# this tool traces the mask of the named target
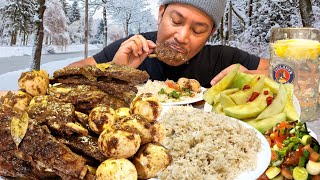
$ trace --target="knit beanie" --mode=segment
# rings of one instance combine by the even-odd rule
[[[178,3],[191,5],[199,9],[204,12],[210,17],[211,17],[214,22],[214,28],[218,28],[218,27],[220,24],[221,18],[223,17],[225,9],[226,4],[226,0],[160,0],[161,4],[163,5],[171,3]]]

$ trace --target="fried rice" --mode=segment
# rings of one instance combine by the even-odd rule
[[[163,144],[170,152],[173,158],[172,164],[159,175],[159,179],[211,179],[224,179],[228,180],[233,179],[243,172],[255,169],[257,160],[257,154],[261,149],[261,142],[257,137],[254,130],[245,127],[235,120],[225,116],[212,113],[205,112],[201,110],[186,106],[173,107],[166,112],[159,120],[165,127],[167,131],[167,136]]]

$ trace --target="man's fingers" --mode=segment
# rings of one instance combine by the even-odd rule
[[[222,71],[211,80],[210,84],[213,85],[214,85],[222,79],[227,73],[227,69],[225,69]]]
[[[216,76],[211,80],[210,84],[213,85],[214,85],[227,75],[228,73],[232,71],[235,65],[235,64],[228,67],[223,70]],[[245,67],[241,65],[239,70],[240,72],[244,72],[247,71],[247,67],[246,69]]]
[[[146,52],[145,53],[149,52],[149,48],[147,40],[141,35],[137,35],[137,39],[140,41],[138,42],[141,43],[141,47],[139,43],[139,45],[138,47],[141,48],[141,55],[143,52],[142,51]]]
[[[250,74],[266,74],[264,75],[268,76],[268,70],[248,70],[244,71],[245,73]]]

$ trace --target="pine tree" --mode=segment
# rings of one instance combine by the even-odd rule
[[[70,14],[69,19],[71,24],[72,23],[76,21],[79,21],[81,17],[80,15],[80,11],[78,6],[78,2],[76,1],[74,1],[72,5]]]
[[[94,39],[93,43],[99,44],[103,44],[104,28],[104,22],[102,18],[97,29],[97,31],[94,37]]]
[[[23,37],[24,44],[26,44],[26,37],[31,31],[32,33],[33,23],[33,18],[36,11],[36,4],[35,0],[7,0],[7,1],[6,5],[2,7],[0,11],[1,11],[3,15],[3,19],[5,20],[5,26],[8,30],[7,32],[10,37],[11,35],[11,41],[10,45],[16,45],[17,37],[17,36],[19,32],[23,35],[24,39]]]
[[[60,0],[61,3],[63,7],[64,12],[69,22],[69,18],[70,8],[71,10],[69,3],[65,0]]]

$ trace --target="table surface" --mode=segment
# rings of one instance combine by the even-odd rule
[[[317,140],[320,141],[320,116],[318,116],[318,119],[314,121],[306,122],[308,128],[310,128],[317,136]]]

